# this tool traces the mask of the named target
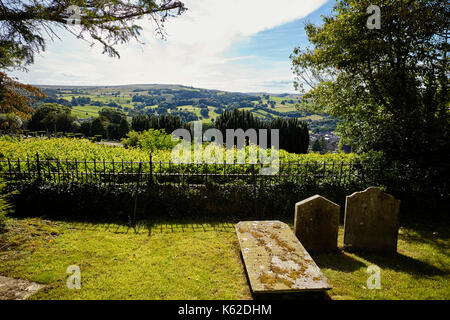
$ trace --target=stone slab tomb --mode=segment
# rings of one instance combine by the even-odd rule
[[[295,206],[294,232],[297,237],[306,250],[310,252],[331,251],[337,250],[338,232],[339,224],[340,206],[333,202],[319,195],[316,195],[297,203]]]
[[[288,225],[279,221],[249,221],[245,222],[239,222],[236,226],[236,230],[245,266],[249,280],[252,292],[257,294],[266,293],[288,293],[314,291],[322,291],[331,289],[328,281],[305,249],[296,237]]]
[[[346,198],[344,229],[344,250],[350,251],[396,252],[399,224],[399,216],[400,200],[395,199],[393,196],[383,192],[376,187],[370,187],[364,191],[354,193]]]
[[[24,300],[44,287],[44,285],[38,283],[32,282],[26,280],[10,278],[8,277],[0,276],[0,300]]]

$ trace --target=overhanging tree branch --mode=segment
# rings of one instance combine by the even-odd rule
[[[103,52],[113,57],[120,57],[114,46],[120,43],[125,43],[133,39],[138,40],[140,27],[136,22],[140,19],[146,17],[155,22],[155,30],[157,35],[164,38],[164,23],[167,18],[180,15],[187,10],[182,2],[173,0],[49,0],[45,1],[29,0],[18,0],[10,1],[0,0],[0,44],[4,49],[0,51],[11,51],[18,59],[4,59],[0,52],[0,69],[11,68],[25,68],[25,65],[32,63],[35,53],[45,50],[45,40],[41,33],[45,32],[50,35],[57,36],[52,27],[60,26],[68,30],[79,38],[85,39],[88,34],[93,43],[98,42],[104,47]],[[74,13],[67,10],[75,5],[79,10],[77,27],[73,28],[67,23],[74,17]]]

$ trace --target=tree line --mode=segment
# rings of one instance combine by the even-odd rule
[[[245,131],[252,128],[256,130],[265,129],[269,130],[274,129],[279,129],[279,148],[294,153],[307,153],[309,144],[309,133],[307,123],[294,118],[283,118],[279,117],[269,121],[264,121],[254,116],[250,111],[232,110],[225,110],[216,120],[212,126],[221,131],[225,138],[227,129],[242,129]],[[132,130],[139,132],[151,129],[165,130],[168,134],[179,128],[183,128],[192,130],[188,123],[182,121],[180,117],[171,115],[164,115],[160,116],[150,115],[142,115],[133,117],[131,126]],[[270,146],[270,133],[267,142]]]
[[[168,133],[180,128],[192,129],[188,121],[184,121],[179,115],[164,114],[160,115],[151,114],[134,116],[130,125],[124,112],[116,109],[106,107],[99,110],[99,116],[89,120],[79,121],[71,112],[72,110],[68,107],[54,103],[45,103],[36,109],[29,121],[23,123],[22,128],[31,131],[44,131],[48,133],[80,133],[87,137],[107,138],[113,140],[119,140],[127,136],[131,129],[137,132],[145,131],[150,129],[163,130]],[[309,144],[309,135],[307,123],[294,118],[284,118],[278,117],[270,121],[263,121],[256,117],[249,111],[235,109],[224,111],[211,126],[205,126],[218,128],[225,136],[227,129],[241,129],[245,131],[249,129],[263,130],[279,129],[279,148],[294,153],[307,153]],[[271,144],[270,135],[268,135],[267,145]]]
[[[106,138],[114,140],[119,140],[127,135],[130,130],[130,125],[125,114],[115,109],[104,107],[99,112],[99,116],[92,119],[79,122],[75,116],[71,114],[71,108],[58,104],[46,103],[37,108],[29,121],[23,124],[23,128],[29,131],[44,131],[50,133],[80,133],[87,137],[91,137]]]

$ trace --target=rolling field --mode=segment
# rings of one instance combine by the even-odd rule
[[[79,119],[86,119],[96,117],[103,106],[97,106],[91,103],[99,102],[103,105],[111,103],[116,103],[124,110],[132,110],[136,107],[132,101],[133,95],[146,95],[147,91],[135,91],[138,90],[146,90],[149,88],[158,88],[158,86],[135,85],[133,86],[105,87],[65,87],[39,86],[45,90],[50,90],[59,89],[56,98],[70,101],[74,98],[82,97],[83,98],[90,98],[91,104],[79,105],[72,107],[72,113]],[[297,111],[295,106],[297,102],[298,97],[294,98],[290,96],[286,97],[270,96],[268,100],[265,95],[260,95],[262,104],[266,104],[271,101],[275,102],[275,106],[272,110],[282,113]],[[177,106],[177,110],[194,112],[203,122],[211,122],[211,120],[216,118],[220,115],[216,111],[217,107],[208,106],[209,113],[209,117],[204,117],[200,115],[200,108],[192,105]],[[169,86],[173,90],[199,91],[200,89],[185,87]],[[268,112],[260,111],[255,113],[262,118],[266,118]],[[170,94],[162,94],[160,95],[170,101],[172,97]],[[225,92],[218,92],[217,95],[220,96],[226,94]],[[157,105],[144,108],[147,109],[155,108]],[[295,103],[286,102],[282,104],[282,100],[290,101]],[[250,110],[253,108],[242,108],[242,110]]]
[[[155,114],[159,115],[168,114],[180,116],[184,122],[201,121],[205,124],[212,124],[225,110],[238,109],[252,112],[258,118],[265,121],[269,121],[277,117],[288,117],[306,121],[311,133],[318,134],[333,133],[336,129],[336,120],[324,114],[299,109],[299,104],[302,96],[293,94],[241,93],[196,88],[174,85],[126,85],[122,86],[77,87],[69,86],[40,86],[48,97],[35,105],[38,106],[43,103],[55,103],[62,104],[72,109],[72,113],[79,121],[91,120],[99,115],[102,108],[109,107],[123,112],[130,119],[136,115]],[[206,108],[209,114],[205,114]]]

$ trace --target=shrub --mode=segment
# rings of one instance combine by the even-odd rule
[[[226,220],[241,219],[284,219],[293,217],[293,209],[296,202],[316,194],[320,194],[340,204],[342,209],[345,196],[370,186],[372,182],[328,180],[319,183],[312,178],[301,181],[292,181],[288,179],[281,181],[274,177],[273,181],[259,180],[254,184],[249,181],[237,181],[225,184],[209,182],[204,185],[199,185],[155,183],[147,180],[142,182],[139,187],[135,184],[83,183],[58,183],[22,182],[9,186],[21,192],[13,198],[16,206],[15,215],[19,217],[30,216],[44,216],[48,218],[99,221],[121,220],[125,222],[134,220],[134,206],[136,202],[136,220],[179,219],[222,219]]]
[[[144,150],[148,152],[154,152],[158,150],[170,149],[174,147],[179,141],[173,141],[171,135],[166,134],[164,129],[160,130],[150,129],[139,133],[134,131],[129,132],[126,138],[121,141],[125,147],[137,147]]]

